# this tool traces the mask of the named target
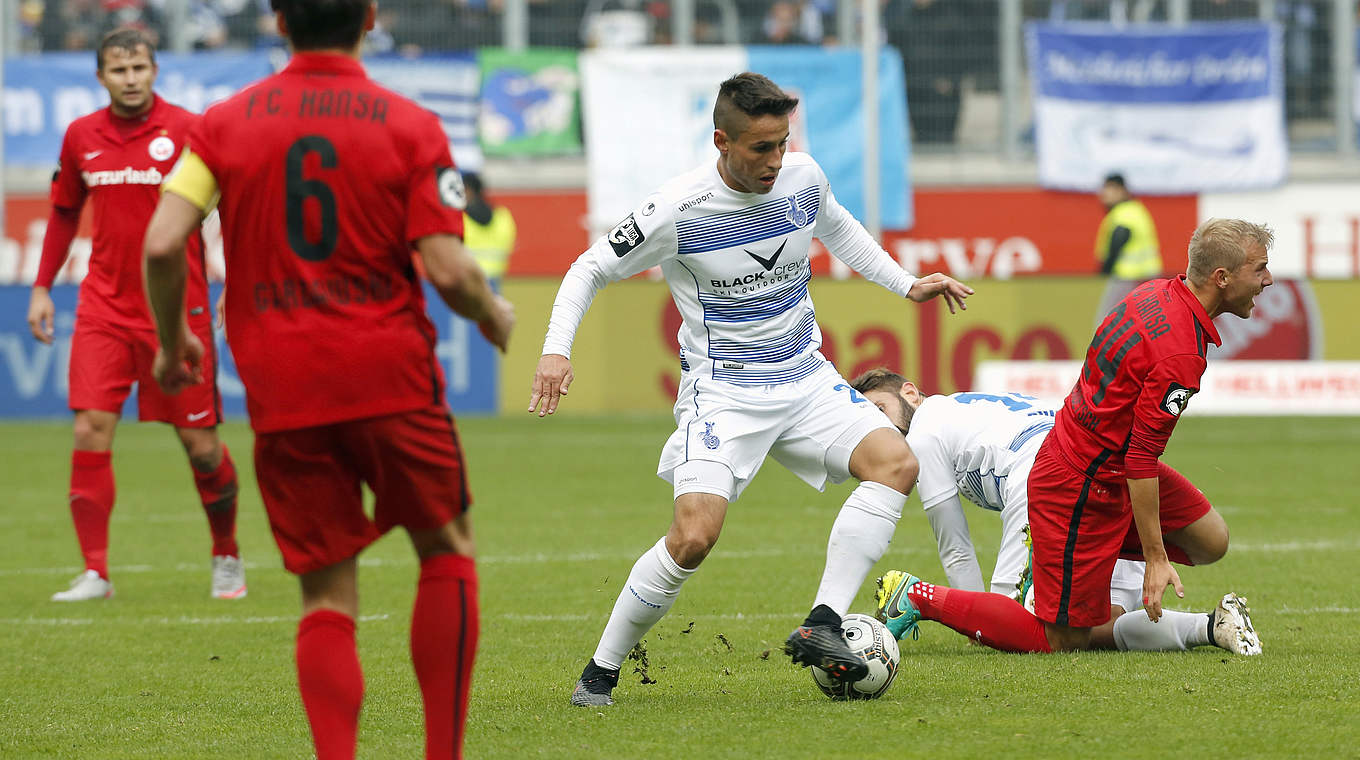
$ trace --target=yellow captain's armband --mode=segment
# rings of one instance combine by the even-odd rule
[[[186,148],[161,187],[162,192],[171,192],[187,200],[206,214],[214,208],[218,199],[218,186],[215,178],[203,160]]]

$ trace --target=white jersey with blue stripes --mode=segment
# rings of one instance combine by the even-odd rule
[[[927,511],[958,493],[983,508],[1000,512],[1008,507],[1027,508],[1026,481],[1039,445],[1053,425],[1056,407],[1020,394],[993,394],[966,392],[928,397],[916,410],[911,419],[907,440],[920,464],[917,490]]]
[[[806,153],[789,152],[773,189],[767,194],[740,193],[726,185],[712,161],[669,181],[572,264],[555,303],[543,352],[569,355],[572,338],[595,292],[605,284],[660,266],[683,320],[679,333],[681,368],[711,379],[745,385],[783,384],[809,376],[826,362],[818,351],[822,341],[808,287],[811,274],[809,255],[812,238],[819,237],[831,253],[871,280],[905,297],[915,278],[903,271],[834,198],[821,167]]]

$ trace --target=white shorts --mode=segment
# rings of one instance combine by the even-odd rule
[[[805,482],[822,491],[828,479],[836,484],[850,477],[849,462],[853,450],[864,437],[878,428],[895,429],[889,419],[872,403],[851,388],[828,361],[812,375],[791,383],[757,386],[743,386],[697,377],[695,372],[684,373],[674,410],[677,428],[663,447],[657,475],[674,484],[676,467],[694,459],[725,464],[734,479],[731,500],[736,499],[770,455]],[[683,492],[709,491],[700,484],[687,483]]]

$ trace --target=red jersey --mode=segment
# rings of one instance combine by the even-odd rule
[[[1070,466],[1099,480],[1156,477],[1158,460],[1180,415],[1200,386],[1209,342],[1218,345],[1222,342],[1212,321],[1182,276],[1145,283],[1121,301],[1101,324],[1089,348],[1080,377],[1056,417],[1055,428],[1044,445],[1054,445]]]
[[[436,115],[369,80],[358,61],[339,55],[302,53],[283,70],[209,109],[191,135],[190,146],[216,178],[227,272],[226,329],[245,392],[253,428],[264,433],[408,411],[444,403],[443,376],[435,353],[436,331],[425,312],[423,295],[413,263],[413,242],[432,233],[462,234],[462,186]]]
[[[154,330],[144,290],[142,268],[144,234],[159,199],[159,186],[177,161],[197,116],[156,96],[149,112],[133,119],[119,118],[108,107],[71,122],[65,134],[60,159],[51,187],[51,203],[56,207],[80,210],[88,197],[93,205],[93,247],[88,270],[80,289],[76,319],[138,329]],[[210,324],[211,318],[201,235],[195,233],[187,246],[189,269],[186,297],[191,323]],[[35,283],[50,288],[51,281]]]

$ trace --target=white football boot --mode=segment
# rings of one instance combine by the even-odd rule
[[[68,590],[56,593],[51,597],[51,601],[64,602],[84,601],[99,599],[108,599],[114,597],[114,588],[112,582],[104,579],[94,570],[86,570],[72,581]]]
[[[237,599],[244,598],[247,594],[247,590],[243,563],[240,558],[228,555],[214,555],[212,559],[212,584],[211,597],[221,599]]]
[[[1252,625],[1246,599],[1230,592],[1224,596],[1212,614],[1213,624],[1211,630],[1212,641],[1217,646],[1234,653],[1242,655],[1259,655],[1262,651],[1262,644]]]

